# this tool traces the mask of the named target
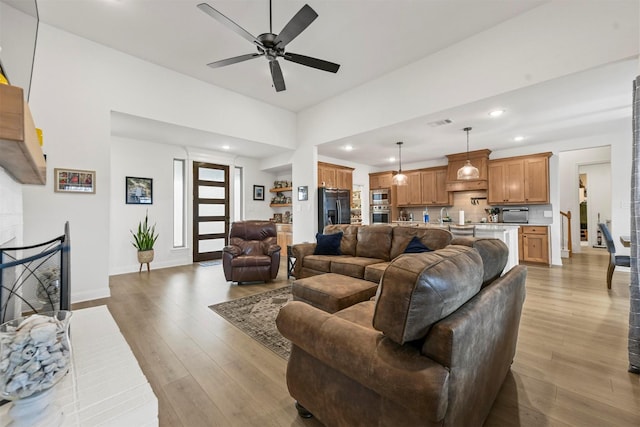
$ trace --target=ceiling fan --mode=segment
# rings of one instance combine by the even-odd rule
[[[270,31],[259,35],[255,37],[230,19],[206,3],[197,4],[198,8],[212,17],[256,46],[259,53],[252,53],[217,61],[207,64],[209,67],[216,68],[244,61],[258,57],[264,57],[268,60],[274,87],[277,92],[286,90],[284,79],[278,60],[278,56],[286,60],[317,69],[334,73],[338,71],[340,65],[320,59],[284,51],[285,47],[312,23],[319,15],[308,5],[303,6],[285,26],[279,34],[272,33],[271,0],[269,4],[270,22]]]

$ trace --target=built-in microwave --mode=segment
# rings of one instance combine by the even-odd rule
[[[514,207],[512,208],[502,208],[503,223],[514,223],[527,224],[529,215],[529,207]]]
[[[370,205],[390,205],[390,189],[375,189],[370,191]]]

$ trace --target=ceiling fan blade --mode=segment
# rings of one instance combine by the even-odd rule
[[[217,68],[236,63],[259,57],[264,55],[264,53],[260,54],[259,52],[254,54],[247,54],[243,55],[222,60],[216,61],[206,65],[212,68]]]
[[[275,39],[274,44],[281,48],[283,48],[309,26],[318,16],[316,12],[308,5],[305,4],[298,12],[285,26]]]
[[[277,60],[273,60],[269,62],[269,64],[271,73],[274,86],[277,92],[286,90],[286,88],[282,72],[279,64]]]
[[[281,55],[285,58],[283,59],[293,62],[325,71],[335,73],[340,69],[340,65],[335,63],[307,56],[293,53],[288,53],[288,52]]]
[[[212,7],[206,3],[201,3],[196,6],[201,10],[215,19],[222,24],[250,42],[262,47],[264,47],[259,40],[226,16]]]

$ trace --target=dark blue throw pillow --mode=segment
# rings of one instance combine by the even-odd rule
[[[317,243],[316,247],[314,251],[314,255],[341,255],[340,247],[341,239],[343,235],[343,232],[339,232],[332,234],[325,234],[317,233],[316,236]]]
[[[419,253],[432,251],[433,250],[429,248],[423,244],[417,236],[414,236],[407,246],[404,252],[405,253]]]

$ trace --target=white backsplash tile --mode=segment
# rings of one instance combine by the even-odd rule
[[[446,208],[450,217],[454,223],[459,223],[460,211],[464,211],[464,216],[465,222],[481,222],[483,217],[488,220],[488,215],[484,210],[493,207],[497,207],[501,208],[504,206],[489,206],[486,199],[487,195],[487,191],[470,191],[466,192],[455,192],[453,199],[453,206]],[[551,205],[528,205],[529,209],[529,223],[536,224],[552,224],[552,218],[544,217],[544,211],[549,211],[552,209]],[[408,215],[412,214],[415,221],[421,221],[424,208],[404,208]],[[437,207],[428,208],[431,222],[438,222],[440,217],[441,208]],[[477,201],[477,205],[471,204],[474,197]],[[501,222],[502,217],[498,218]]]

